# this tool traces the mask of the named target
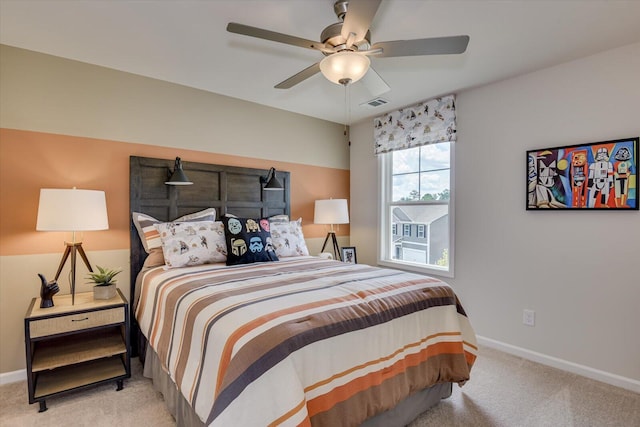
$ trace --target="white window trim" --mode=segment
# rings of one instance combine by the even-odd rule
[[[391,237],[390,233],[383,232],[390,229],[390,223],[389,212],[386,206],[386,201],[391,199],[392,179],[390,171],[392,166],[389,153],[378,155],[378,172],[379,182],[378,215],[379,220],[378,233],[378,255],[377,264],[386,267],[449,278],[454,278],[455,250],[455,143],[452,140],[450,152],[450,187],[449,214],[449,265],[448,269],[396,260],[386,258],[385,247],[389,247]]]

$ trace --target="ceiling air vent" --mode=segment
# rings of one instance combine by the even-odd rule
[[[379,97],[361,104],[360,105],[364,107],[373,108],[375,108],[386,104],[390,101],[388,101],[382,98]]]

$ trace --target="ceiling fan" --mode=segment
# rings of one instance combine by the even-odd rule
[[[382,0],[337,0],[334,5],[334,11],[340,21],[327,27],[322,31],[319,42],[232,22],[227,25],[227,31],[239,34],[320,51],[326,56],[321,60],[276,85],[276,89],[288,89],[320,72],[331,81],[345,86],[366,77],[363,81],[365,85],[376,96],[391,89],[384,80],[370,67],[369,55],[378,58],[428,55],[459,54],[465,51],[469,42],[469,36],[465,35],[433,38],[379,42],[371,44],[370,26]]]

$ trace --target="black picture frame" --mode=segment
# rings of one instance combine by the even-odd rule
[[[526,184],[526,210],[639,210],[638,137],[629,138],[530,150],[526,152],[527,167]]]
[[[357,264],[357,260],[356,247],[342,247],[341,249],[341,253],[342,261],[348,263]]]

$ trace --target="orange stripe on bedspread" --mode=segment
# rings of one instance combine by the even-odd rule
[[[473,366],[476,360],[477,356],[467,351],[464,352],[466,361],[469,366],[469,367]],[[464,344],[467,345],[477,351],[477,347],[472,345],[466,341],[464,341]]]
[[[324,380],[305,388],[305,392],[308,392],[333,381],[337,379],[345,376],[369,366],[377,364],[394,358],[394,357],[410,348],[417,347],[424,344],[424,343],[437,337],[446,336],[461,336],[460,332],[443,333],[445,332],[431,335],[417,342],[409,344],[389,355],[354,367],[350,369],[334,375]]]
[[[295,407],[274,421],[268,424],[269,427],[273,427],[281,425],[287,420],[291,418],[296,414],[300,412],[305,406],[306,402],[307,401],[303,400]],[[302,423],[298,424],[299,427],[310,427],[311,425],[309,417],[307,415]]]
[[[287,309],[276,311],[268,315],[263,316],[245,324],[234,331],[225,342],[219,365],[215,393],[216,398],[220,394],[222,384],[225,378],[224,374],[227,370],[231,361],[232,353],[236,343],[246,334],[273,319],[290,314],[328,305],[349,301],[366,299],[368,297],[379,294],[383,294],[387,292],[426,283],[439,282],[438,280],[426,277],[419,280],[410,280],[403,282],[384,286],[376,289],[364,290],[354,294],[350,294],[339,297],[291,307]],[[435,288],[429,288],[431,292]]]
[[[357,378],[346,384],[337,387],[327,393],[310,400],[307,403],[309,417],[328,410],[338,403],[346,400],[358,393],[371,387],[379,385],[386,380],[404,372],[407,368],[418,365],[426,361],[431,357],[443,354],[462,354],[461,342],[440,342],[431,345],[417,353],[411,354],[390,366]]]
[[[237,341],[244,335],[252,330],[273,319],[286,315],[310,309],[333,304],[343,301],[359,298],[353,295],[346,296],[307,304],[304,305],[291,307],[287,309],[278,311],[271,314],[263,316],[252,321],[235,330],[235,331],[226,341],[222,355],[217,378],[216,391],[215,396],[217,397],[221,391],[220,388],[224,379],[223,373],[227,371],[230,362],[233,349]]]
[[[159,287],[158,293],[158,301],[164,301],[164,304],[158,304],[158,310],[162,310],[162,314],[158,313],[155,317],[154,322],[151,328],[151,333],[148,341],[155,344],[160,339],[158,334],[165,333],[172,330],[171,325],[173,325],[174,318],[173,315],[167,315],[168,312],[175,309],[175,302],[183,293],[179,288],[191,289],[193,281],[204,278],[211,274],[210,270],[205,270],[191,273],[187,275],[181,275],[166,281],[166,285]],[[173,293],[171,304],[168,297]],[[161,327],[161,322],[165,322],[165,326]],[[166,360],[163,356],[161,360]]]

